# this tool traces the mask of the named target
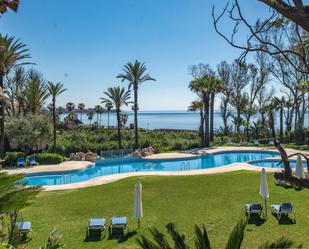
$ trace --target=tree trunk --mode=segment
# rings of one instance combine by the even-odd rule
[[[82,123],[83,110],[81,110],[80,120]]]
[[[55,110],[56,100],[54,96],[52,101],[53,103],[53,150],[55,153],[56,143],[56,114]]]
[[[109,128],[110,124],[109,120],[110,110],[108,108],[108,115],[107,128]]]
[[[208,147],[209,147],[210,143],[209,130],[209,105],[210,99],[208,95],[206,96],[204,96],[204,112],[205,124],[204,122],[205,127],[204,132],[205,130],[205,139],[204,137],[205,142],[205,146]]]
[[[0,101],[0,155],[3,159],[5,153],[4,148],[4,97],[2,94]],[[3,95],[4,89],[4,84],[3,82],[4,78],[4,74],[2,73],[0,73],[0,85]]]
[[[238,134],[240,131],[240,122],[241,118],[240,115],[241,117],[241,112],[239,107],[237,107],[237,115],[236,130]]]
[[[136,87],[134,87],[134,124],[135,138],[135,142],[134,149],[138,149],[139,148],[138,139],[138,118],[137,114],[138,110],[138,88]]]
[[[284,166],[286,176],[287,175],[291,175],[292,173],[292,172],[288,158],[288,156],[286,152],[277,139],[275,130],[274,121],[273,113],[270,110],[269,117],[269,125],[271,129],[273,139],[275,147],[276,147],[279,152],[281,156],[282,161]]]
[[[201,107],[200,112],[200,129],[201,143],[202,147],[204,144],[204,119],[203,110]]]
[[[281,106],[280,111],[280,141],[282,144],[283,140],[283,109]]]
[[[308,97],[307,95],[308,101],[307,99],[308,104],[307,102],[308,108],[307,106],[308,110],[308,117],[307,115],[308,128],[309,130],[309,91],[308,93]]]
[[[210,141],[213,141],[214,135],[214,105],[215,97],[215,93],[211,93],[211,98],[210,113]]]
[[[117,118],[117,130],[118,134],[116,135],[118,135],[118,139],[119,149],[123,148],[122,147],[121,142],[121,132],[120,128],[121,124],[120,119],[120,110],[116,110]]]

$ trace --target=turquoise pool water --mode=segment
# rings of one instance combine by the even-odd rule
[[[113,162],[99,162],[92,166],[80,171],[70,172],[58,172],[54,174],[48,174],[44,173],[36,174],[28,174],[25,178],[29,185],[56,185],[73,183],[85,181],[96,177],[117,174],[131,172],[167,171],[180,171],[202,169],[212,168],[226,165],[237,162],[246,162],[254,160],[262,160],[271,157],[278,156],[278,154],[273,152],[251,152],[230,152],[207,155],[192,159],[166,160],[153,161],[137,159],[122,159],[121,161]]]
[[[249,163],[255,166],[265,167],[278,168],[283,168],[282,162],[279,166],[278,163],[281,161],[279,160],[257,160],[259,161],[254,161]],[[293,168],[297,167],[296,166],[296,160],[290,160],[290,166]],[[305,169],[307,168],[307,164],[304,160],[302,163],[303,168]]]

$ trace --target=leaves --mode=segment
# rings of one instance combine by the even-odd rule
[[[244,233],[247,223],[247,222],[243,220],[240,220],[236,225],[232,231],[230,235],[229,239],[225,248],[228,249],[240,249],[244,237]]]

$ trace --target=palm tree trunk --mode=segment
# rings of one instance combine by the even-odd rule
[[[4,96],[2,95],[0,99],[0,155],[3,159],[4,155]],[[3,90],[4,84],[3,85],[4,75],[1,71],[0,76],[0,85],[3,95]]]
[[[211,93],[211,98],[210,113],[210,141],[213,141],[214,135],[214,105],[215,97],[215,93]]]
[[[83,110],[81,110],[80,119],[81,123],[82,122]]]
[[[307,100],[308,104],[307,102],[308,106],[308,108],[307,106],[308,110],[308,117],[307,115],[308,128],[309,130],[309,91],[307,97],[308,99]]]
[[[280,141],[282,144],[283,140],[283,108],[280,108]]]
[[[56,145],[56,114],[55,110],[56,100],[54,96],[53,98],[53,151],[55,151]]]
[[[116,110],[117,116],[117,125],[118,139],[119,149],[120,149],[122,148],[121,143],[121,132],[120,125],[121,127],[120,120],[120,110]]]
[[[138,88],[136,87],[134,87],[134,121],[135,137],[135,146],[134,144],[135,149],[138,149],[139,148],[138,139],[138,118],[137,114],[138,110]]]
[[[205,124],[205,135],[204,133],[205,137],[204,139],[205,141],[205,146],[208,147],[209,147],[210,143],[209,138],[209,105],[210,99],[208,95],[204,97],[204,107],[205,121],[204,126]]]
[[[110,110],[108,108],[108,115],[107,128],[109,128],[110,124],[109,120],[110,114]]]
[[[200,112],[200,129],[201,143],[202,147],[204,144],[204,119],[203,110],[201,107]]]

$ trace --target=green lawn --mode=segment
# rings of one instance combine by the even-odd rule
[[[259,173],[242,171],[223,174],[198,176],[150,177],[138,177],[130,178],[106,185],[71,191],[45,192],[41,193],[34,205],[26,209],[23,213],[24,220],[31,220],[33,228],[33,239],[29,244],[29,248],[37,248],[45,243],[49,231],[56,227],[61,232],[66,248],[72,249],[103,248],[138,248],[136,244],[136,238],[143,234],[149,234],[146,228],[155,226],[162,230],[167,222],[175,222],[179,230],[184,233],[189,241],[193,241],[193,224],[205,224],[214,248],[223,248],[233,227],[240,218],[244,216],[244,204],[250,202],[258,202],[262,199],[258,196],[259,184]],[[303,242],[305,247],[309,247],[309,190],[298,191],[276,187],[272,181],[272,174],[268,174],[270,197],[269,203],[275,203],[285,201],[293,201],[297,214],[297,224],[280,225],[274,217],[269,215],[268,220],[262,225],[249,224],[246,229],[243,248],[255,248],[264,241],[276,239],[283,235],[293,238],[298,242]],[[100,242],[84,242],[87,220],[91,217],[103,217],[107,218],[119,215],[129,217],[129,231],[138,233],[121,243],[115,239],[108,239],[108,235]],[[137,180],[142,181],[143,187],[144,216],[141,229],[137,230],[136,222],[132,216],[133,212],[133,197],[134,185]]]

